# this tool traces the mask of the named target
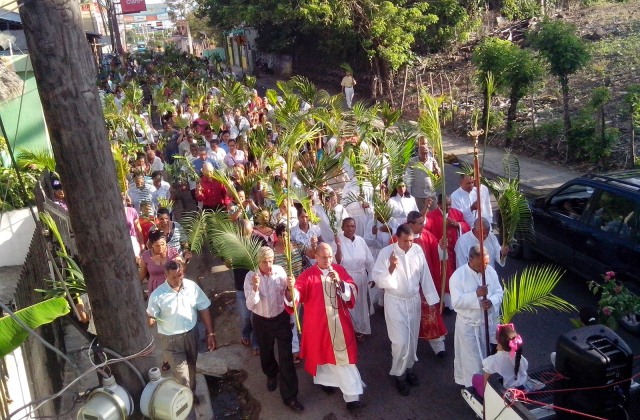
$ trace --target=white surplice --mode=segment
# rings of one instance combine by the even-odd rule
[[[415,198],[412,196],[408,197],[404,197],[399,195],[394,196],[389,198],[388,203],[392,210],[392,216],[398,225],[405,223],[407,218],[408,213],[412,211],[419,211]]]
[[[479,241],[473,233],[473,231],[469,231],[458,238],[455,248],[456,262],[456,269],[468,263],[469,250],[475,245],[479,244]],[[497,238],[494,233],[490,232],[487,238],[483,242],[483,244],[489,257],[489,265],[495,269],[497,263],[504,267],[506,260],[501,260],[501,246]]]
[[[362,237],[355,235],[353,241],[340,234],[339,237],[341,242],[342,258],[341,264],[353,279],[358,289],[357,299],[354,308],[350,310],[352,317],[354,328],[356,333],[367,334],[371,334],[370,315],[374,312],[370,309],[368,300],[369,294],[369,290],[368,283],[373,269],[374,259],[366,243]]]
[[[372,278],[380,288],[385,290],[384,310],[388,334],[392,344],[392,366],[389,375],[398,376],[403,375],[407,369],[411,368],[418,359],[416,354],[421,313],[420,286],[429,305],[434,305],[439,302],[439,297],[429,270],[423,250],[419,245],[413,244],[406,254],[397,244],[392,244],[380,250],[374,268]],[[389,273],[389,258],[393,252],[398,257],[398,262],[392,274]]]
[[[456,316],[454,346],[455,347],[454,374],[455,382],[460,385],[470,386],[473,374],[478,373],[482,367],[482,361],[486,356],[485,331],[483,310],[481,308],[481,298],[476,296],[476,290],[482,283],[482,274],[475,271],[466,263],[454,272],[450,279],[450,290],[453,307],[457,314]],[[497,272],[489,265],[485,270],[485,277],[488,288],[487,299],[491,300],[493,306],[488,310],[489,330],[489,336],[495,340],[495,333],[497,325],[499,309],[503,298],[503,290],[499,282]]]

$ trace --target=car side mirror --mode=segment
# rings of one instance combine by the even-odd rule
[[[546,197],[540,197],[536,199],[533,204],[533,207],[537,208],[541,208],[544,207],[545,203]]]

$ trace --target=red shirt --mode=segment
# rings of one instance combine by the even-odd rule
[[[200,185],[196,189],[195,193],[197,200],[203,202],[203,206],[214,207],[226,207],[232,200],[227,196],[227,191],[224,185],[220,182],[214,179],[209,178],[203,175],[200,180]]]

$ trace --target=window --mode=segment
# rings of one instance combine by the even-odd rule
[[[549,210],[556,212],[569,217],[578,219],[582,217],[594,191],[592,187],[574,184],[565,188],[554,195],[549,202]]]
[[[607,191],[603,191],[594,203],[594,209],[589,221],[589,225],[618,236],[629,239],[636,230],[637,220],[637,202],[629,198]]]

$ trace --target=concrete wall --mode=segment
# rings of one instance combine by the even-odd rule
[[[18,266],[24,263],[35,228],[35,223],[28,209],[21,209],[12,211],[4,212],[0,220],[0,267],[9,266]]]

